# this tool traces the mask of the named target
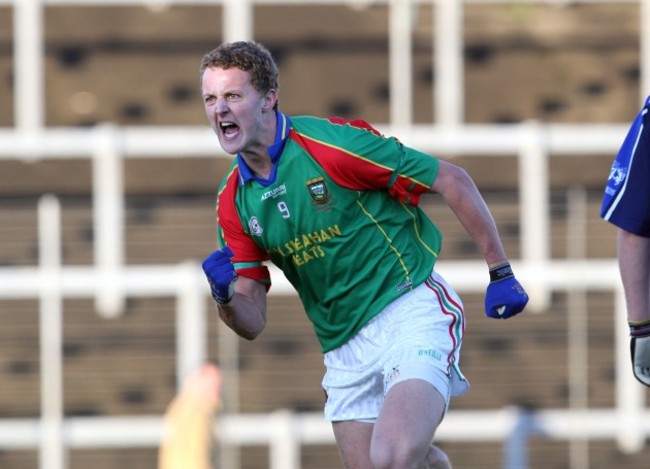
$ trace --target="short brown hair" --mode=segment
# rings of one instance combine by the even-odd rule
[[[225,69],[236,68],[250,73],[251,79],[251,83],[256,90],[263,94],[273,89],[278,90],[278,68],[270,52],[262,45],[253,41],[235,41],[237,42],[224,43],[204,55],[201,62],[200,71],[201,78],[205,69],[212,68],[221,68]]]

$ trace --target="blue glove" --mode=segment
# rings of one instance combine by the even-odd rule
[[[490,269],[490,283],[487,288],[485,299],[485,312],[488,317],[501,319],[505,319],[520,313],[526,305],[529,299],[527,294],[515,277],[509,263]]]
[[[202,266],[204,272],[210,285],[212,297],[220,304],[225,304],[231,301],[234,294],[234,283],[238,277],[235,273],[233,265],[231,261],[233,254],[230,248],[226,247],[212,253],[203,261]]]

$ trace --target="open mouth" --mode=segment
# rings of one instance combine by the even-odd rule
[[[223,134],[226,138],[234,138],[239,132],[239,126],[238,126],[232,122],[221,122],[220,125],[221,130]]]

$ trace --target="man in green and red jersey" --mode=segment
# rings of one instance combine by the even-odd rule
[[[221,319],[240,336],[253,340],[261,333],[267,322],[266,294],[271,286],[267,260],[278,266],[296,289],[319,340],[327,369],[322,384],[327,394],[325,417],[330,420],[345,468],[451,468],[445,453],[431,443],[452,396],[464,393],[469,387],[459,368],[459,354],[464,328],[463,306],[457,294],[433,268],[443,241],[440,231],[418,206],[421,195],[429,191],[441,194],[479,248],[488,266],[490,278],[485,301],[486,315],[504,319],[523,311],[529,297],[514,276],[492,217],[472,179],[461,168],[405,146],[394,138],[386,138],[365,122],[286,115],[278,110],[278,69],[269,51],[252,40],[223,44],[203,57],[201,68],[202,94],[206,115],[224,150],[236,157],[218,192],[217,213],[221,248],[208,256],[203,264]]]

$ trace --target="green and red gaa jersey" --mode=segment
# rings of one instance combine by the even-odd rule
[[[346,342],[386,306],[402,294],[418,286],[430,275],[441,246],[442,237],[438,229],[418,206],[420,196],[431,187],[438,171],[438,159],[407,147],[394,138],[386,138],[364,121],[347,121],[337,118],[325,119],[303,116],[288,117],[278,112],[276,143],[268,149],[275,164],[269,181],[256,178],[238,155],[218,191],[217,212],[221,244],[229,246],[234,254],[233,261],[237,274],[265,282],[270,288],[270,277],[265,262],[269,260],[282,270],[299,295],[324,352],[334,349]]]

